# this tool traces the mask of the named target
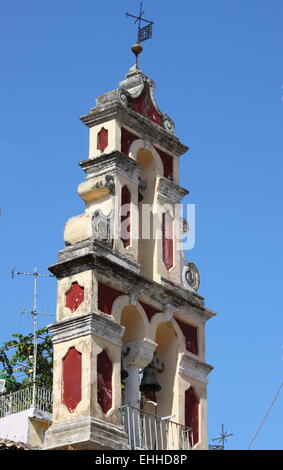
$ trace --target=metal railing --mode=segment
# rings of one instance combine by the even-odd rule
[[[125,430],[128,434],[128,439],[130,450],[190,450],[193,446],[193,436],[192,429],[186,426],[181,425],[167,418],[163,418],[152,413],[125,405],[121,409],[122,420]]]
[[[0,419],[13,413],[16,413],[32,408],[33,402],[33,387],[28,387],[12,393],[4,394],[0,395]],[[42,411],[52,412],[52,391],[41,387],[36,387],[35,392],[35,408]]]

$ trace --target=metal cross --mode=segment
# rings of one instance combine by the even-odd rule
[[[229,437],[233,436],[233,434],[232,433],[228,434],[227,431],[224,431],[224,424],[222,424],[220,434],[218,438],[213,438],[212,441],[219,441],[219,443],[221,443],[221,446],[224,451],[224,444],[228,438]]]
[[[145,12],[145,10],[143,10],[143,2],[141,2],[140,5],[140,9],[139,16],[131,15],[133,14],[126,13],[126,16],[130,17],[135,18],[135,22],[138,26],[137,42],[139,43],[146,40],[151,38],[152,36],[152,26],[154,23],[142,17],[142,16]],[[143,27],[141,27],[141,23],[142,21],[147,23],[147,25]]]

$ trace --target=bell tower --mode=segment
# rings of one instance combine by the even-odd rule
[[[215,314],[205,307],[203,298],[198,294],[199,276],[196,266],[184,258],[177,235],[186,231],[186,221],[180,216],[180,202],[189,192],[179,185],[179,159],[188,149],[174,134],[174,124],[171,118],[159,110],[153,95],[154,83],[135,64],[129,71],[116,89],[98,97],[94,108],[80,118],[89,129],[89,157],[79,163],[86,177],[78,186],[78,193],[85,205],[84,212],[68,220],[64,230],[65,248],[58,253],[58,263],[49,268],[58,281],[56,322],[50,326],[54,346],[53,423],[45,435],[45,449],[65,449],[69,446],[78,449],[164,449],[207,449],[207,376],[212,367],[205,362],[205,322]]]

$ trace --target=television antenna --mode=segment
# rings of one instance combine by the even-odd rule
[[[19,313],[31,315],[33,318],[33,342],[34,346],[33,357],[33,373],[32,382],[33,386],[32,395],[32,406],[34,409],[36,402],[36,382],[37,360],[37,349],[38,345],[37,330],[37,315],[50,316],[54,316],[53,314],[49,314],[39,313],[37,310],[37,281],[38,277],[43,277],[48,278],[54,277],[53,275],[45,273],[39,273],[35,267],[33,272],[20,272],[16,271],[15,266],[11,271],[12,279],[14,279],[16,275],[24,275],[33,276],[34,280],[33,305],[33,309],[30,311],[23,310]]]
[[[227,431],[224,430],[224,424],[221,425],[221,430],[218,438],[213,438],[212,441],[218,441],[219,443],[219,445],[212,445],[208,447],[212,450],[224,450],[224,445],[228,438],[234,435],[232,433],[228,434]]]

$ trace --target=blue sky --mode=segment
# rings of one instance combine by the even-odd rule
[[[283,5],[281,0],[178,0],[174,2],[156,0],[144,2],[147,16],[155,22],[153,39],[145,43],[140,62],[142,70],[157,82],[156,97],[159,107],[175,120],[176,134],[191,149],[182,159],[181,184],[191,191],[185,202],[196,203],[196,246],[186,256],[199,267],[201,278],[200,294],[204,296],[208,307],[218,312],[218,316],[207,323],[207,362],[214,365],[208,389],[210,440],[218,434],[222,422],[233,435],[226,449],[246,449],[282,380],[283,357],[282,280],[282,114],[283,108],[282,23]],[[0,34],[1,85],[0,89],[1,215],[0,219],[1,241],[1,341],[7,340],[14,331],[28,332],[32,329],[31,319],[18,315],[21,308],[32,308],[32,278],[17,278],[12,281],[9,272],[14,265],[19,270],[32,270],[36,265],[42,273],[55,262],[58,250],[63,248],[62,232],[65,221],[84,210],[76,191],[84,176],[76,163],[88,157],[88,130],[77,118],[94,106],[96,96],[115,88],[133,63],[130,47],[135,40],[135,27],[123,13],[138,11],[138,2],[132,0],[99,2],[66,0],[42,2],[15,0],[1,3]],[[282,393],[255,442],[253,449],[283,449],[282,428]],[[56,284],[54,279],[39,280],[39,310],[44,313],[55,312]],[[40,324],[46,323],[46,317],[41,317]]]

